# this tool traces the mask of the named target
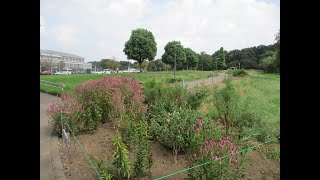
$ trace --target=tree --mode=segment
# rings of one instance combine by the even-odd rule
[[[172,68],[170,64],[164,64],[164,67],[163,67],[165,71],[171,70]]]
[[[111,59],[103,59],[100,61],[100,65],[102,69],[107,69],[108,68],[107,65],[107,61]]]
[[[277,34],[276,35],[276,39],[275,37],[277,47],[275,59],[276,71],[280,73],[280,28]]]
[[[192,69],[197,67],[198,66],[199,58],[197,55],[197,53],[193,51],[193,50],[189,48],[185,48],[186,57],[186,61],[187,71],[190,67],[191,71]]]
[[[42,70],[43,67],[43,69],[48,71],[52,71],[53,64],[51,59],[47,58],[43,58],[42,62],[40,59],[40,64]]]
[[[181,44],[180,41],[170,41],[172,42],[168,42],[164,48],[165,49],[165,53],[162,56],[162,61],[167,64],[170,64],[174,69],[174,65],[175,59],[176,57],[176,63],[177,69],[182,69],[183,65],[184,65],[186,60],[186,56],[184,48]]]
[[[65,65],[64,61],[59,61],[59,71],[63,70],[65,68],[66,64]]]
[[[203,51],[198,55],[199,59],[198,70],[202,70],[206,71],[213,70],[214,66],[213,57],[206,53],[206,52]]]
[[[152,33],[153,32],[151,32],[145,29],[139,28],[137,29],[132,31],[130,38],[125,44],[124,52],[127,56],[127,59],[131,59],[135,60],[139,63],[140,69],[141,72],[141,65],[144,60],[152,61],[155,57],[157,52],[157,45],[155,41],[155,39]]]
[[[217,68],[221,70],[223,70],[227,68],[225,56],[225,53],[223,47],[221,47],[219,51],[219,59],[217,59]]]
[[[147,61],[143,61],[143,64],[142,62],[141,66],[143,69],[145,71],[149,64],[149,62]]]
[[[110,69],[116,69],[120,67],[120,63],[114,59],[110,59],[112,60],[107,60],[106,62],[106,66]]]

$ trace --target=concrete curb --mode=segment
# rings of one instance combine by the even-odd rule
[[[65,175],[64,171],[60,157],[58,146],[58,137],[53,135],[51,132],[50,143],[50,154],[52,169],[52,173],[53,177],[51,177],[55,180],[67,180],[66,176]]]

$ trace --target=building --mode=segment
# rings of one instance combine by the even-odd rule
[[[86,72],[88,73],[90,72],[92,68],[92,64],[90,63],[86,63],[84,62],[84,58],[80,56],[68,53],[61,52],[49,50],[41,50],[40,48],[40,71],[47,70],[54,72],[62,71],[64,69],[71,69],[75,73],[82,73]]]

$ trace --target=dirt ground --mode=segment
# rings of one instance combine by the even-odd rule
[[[97,156],[103,159],[107,163],[108,167],[113,167],[112,163],[113,159],[112,155],[114,151],[112,146],[113,136],[115,129],[111,123],[106,123],[95,131],[94,133],[82,135],[78,135],[78,140],[86,151],[89,157],[93,156]],[[59,139],[59,147],[60,155],[65,172],[67,178],[71,180],[89,180],[98,179],[93,168],[88,164],[90,164],[86,159],[78,144],[74,141],[71,146],[71,157],[72,163],[70,164],[68,160],[67,149],[62,139]],[[152,142],[152,154],[153,162],[151,170],[151,180],[186,168],[187,167],[186,156],[182,155],[178,155],[177,159],[177,163],[174,163],[172,152],[156,142]],[[248,157],[244,171],[244,176],[240,179],[245,180],[253,180],[257,179],[266,180],[276,180],[280,179],[280,167],[279,163],[266,159],[258,153],[254,151],[248,153]],[[187,173],[182,173],[166,178],[167,179],[183,179],[187,177]],[[134,151],[129,154],[132,163],[134,161]],[[150,179],[147,177],[139,179]]]

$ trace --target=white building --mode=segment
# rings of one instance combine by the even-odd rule
[[[40,67],[44,62],[51,65],[49,65],[50,69],[47,69],[54,72],[61,71],[64,69],[72,69],[72,71],[76,73],[79,72],[86,72],[91,71],[92,67],[92,63],[86,63],[84,62],[84,58],[73,54],[55,51],[49,50],[41,50],[40,48]]]

